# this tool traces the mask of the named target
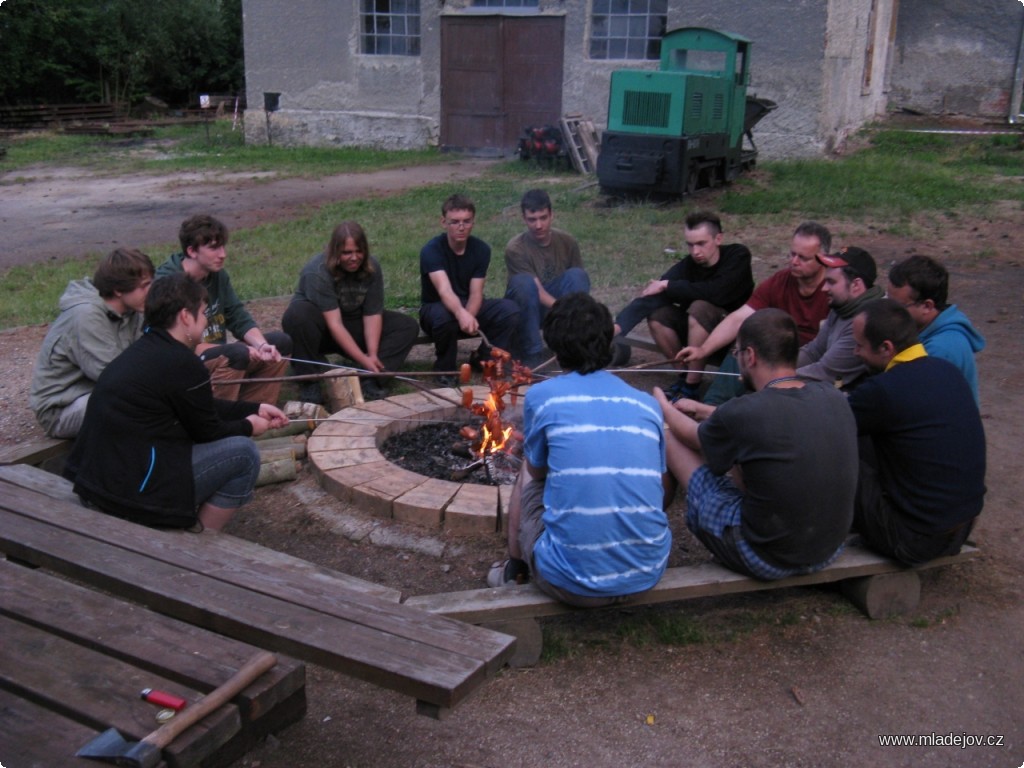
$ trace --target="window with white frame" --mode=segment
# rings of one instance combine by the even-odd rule
[[[419,56],[420,52],[420,0],[361,0],[360,20],[361,26],[361,52],[365,54]]]
[[[661,40],[666,31],[667,15],[667,0],[592,0],[591,30],[589,56],[593,59],[619,59],[656,60],[660,58]]]

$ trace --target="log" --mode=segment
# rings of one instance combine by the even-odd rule
[[[271,439],[275,438],[299,435],[307,432],[311,432],[316,426],[316,422],[308,421],[294,421],[283,427],[275,429],[267,430],[260,439]]]
[[[293,459],[284,460],[261,464],[260,471],[255,484],[258,487],[265,485],[295,480],[298,473],[298,464]]]
[[[295,401],[287,401],[281,409],[289,419],[324,419],[329,417],[330,413],[322,406],[318,404]]]
[[[265,449],[278,448],[289,448],[293,450],[296,459],[304,459],[307,455],[307,443],[308,437],[304,432],[300,434],[266,439],[261,438],[257,439],[257,446],[262,453]]]
[[[273,446],[269,447],[259,446],[260,450],[260,461],[262,465],[271,464],[280,461],[290,461],[295,462],[297,458],[294,448],[289,446]]]
[[[325,377],[328,405],[331,413],[335,413],[347,407],[358,404],[362,404],[364,401],[358,376],[350,375]]]

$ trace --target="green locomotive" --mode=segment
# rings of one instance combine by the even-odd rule
[[[729,181],[756,164],[757,151],[751,136],[751,127],[776,106],[774,102],[748,95],[750,40],[738,35],[694,26],[667,32],[662,41],[659,71],[623,70],[612,72],[607,125],[597,163],[597,176],[603,191],[680,195]]]

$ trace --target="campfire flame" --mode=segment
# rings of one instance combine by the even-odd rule
[[[479,431],[472,428],[464,428],[463,433],[467,438],[474,439],[472,449],[476,455],[483,457],[504,450],[515,433],[514,427],[503,423],[500,413],[506,408],[504,396],[510,392],[513,407],[518,396],[518,387],[532,382],[532,373],[530,369],[511,359],[511,355],[507,351],[494,347],[491,351],[492,359],[482,363],[484,381],[488,384],[490,391],[483,403],[467,405],[470,410],[484,419],[484,423]],[[506,377],[505,370],[507,365],[511,365],[511,377]]]

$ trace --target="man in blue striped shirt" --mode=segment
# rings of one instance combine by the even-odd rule
[[[653,397],[631,387],[603,368],[610,362],[613,321],[607,308],[585,293],[574,293],[557,300],[543,322],[544,339],[566,373],[532,386],[526,395],[524,410],[524,464],[512,494],[508,524],[510,560],[494,565],[487,583],[497,586],[529,576],[540,590],[569,604],[585,607],[607,606],[652,588],[660,578],[667,563],[672,538],[664,508],[666,462],[661,410]]]

